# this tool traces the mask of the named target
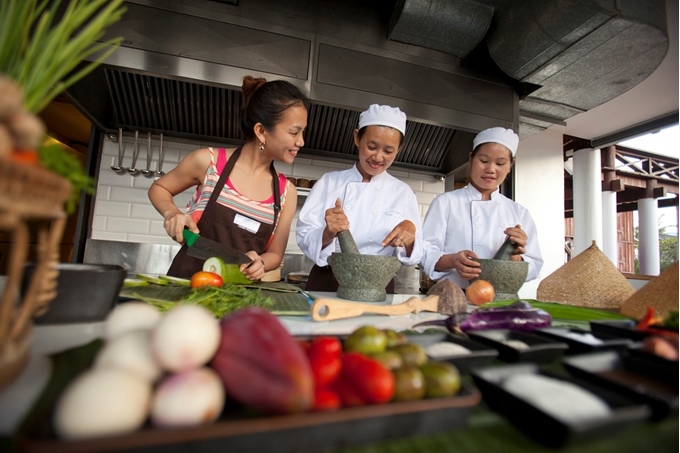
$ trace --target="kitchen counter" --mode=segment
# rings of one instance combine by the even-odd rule
[[[64,324],[56,325],[38,325],[34,327],[30,361],[26,368],[12,384],[0,392],[0,436],[12,433],[32,405],[47,382],[51,372],[50,355],[77,346],[85,344],[94,339],[103,337],[103,322],[95,323]],[[417,315],[386,316],[380,315],[363,315],[359,317],[331,321],[315,322],[308,316],[280,316],[279,319],[292,335],[330,334],[335,335],[349,334],[359,326],[370,324],[380,328],[399,330],[409,329],[416,323],[428,320],[446,318],[441,314],[421,312]],[[401,303],[415,294],[387,295],[387,301],[374,305]],[[336,298],[335,293],[311,293],[315,297]]]
[[[431,451],[454,452],[496,451],[513,452],[550,452],[554,450],[541,446],[509,424],[505,418],[489,410],[484,403],[475,408],[466,426],[453,432],[443,432],[435,436],[423,436],[415,438],[407,438],[350,448],[342,447],[337,450],[358,453],[402,451],[427,452]],[[48,380],[51,370],[49,355],[102,337],[103,323],[35,326],[31,359],[28,366],[15,382],[0,393],[0,436],[11,434],[29,409]],[[614,435],[561,449],[561,453],[583,453],[633,451],[677,451],[678,420],[676,416],[660,422],[644,422]],[[368,315],[335,321],[315,322],[309,317],[283,316],[279,318],[283,324],[294,335],[324,334],[343,335],[362,325],[369,324],[382,328],[409,329],[416,323],[433,319],[444,319],[442,314],[423,312],[417,315],[388,316]],[[407,294],[388,296],[387,304],[401,303],[413,295]],[[329,293],[312,293],[320,297],[334,297]]]

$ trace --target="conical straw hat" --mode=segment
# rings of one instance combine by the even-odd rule
[[[537,289],[537,299],[539,300],[600,309],[619,310],[622,303],[635,292],[634,288],[593,241],[592,245],[541,281]]]
[[[679,267],[678,262],[676,262],[666,269],[657,277],[651,280],[622,303],[621,308],[621,313],[635,319],[641,319],[646,313],[648,307],[653,307],[657,316],[666,317],[671,310],[678,311],[679,303],[679,276],[678,278]]]

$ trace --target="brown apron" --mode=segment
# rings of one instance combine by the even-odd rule
[[[259,223],[258,231],[254,233],[238,226],[234,221],[237,214],[241,216],[245,215],[219,203],[217,201],[234,166],[240,155],[242,147],[238,147],[230,157],[225,166],[197,225],[202,237],[208,238],[246,252],[254,249],[259,254],[263,254],[276,225],[280,208],[280,190],[278,177],[272,161],[270,168],[273,182],[274,204],[273,224]],[[168,275],[185,278],[189,278],[195,273],[202,270],[204,260],[188,256],[187,251],[187,245],[183,244],[173,261],[167,273]]]
[[[336,279],[333,273],[330,265],[322,267],[314,265],[310,271],[304,291],[330,292],[337,292],[339,284]],[[395,294],[394,285],[394,279],[392,279],[385,288],[387,294]]]

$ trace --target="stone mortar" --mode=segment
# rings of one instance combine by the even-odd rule
[[[494,301],[519,299],[518,292],[524,283],[528,273],[528,263],[523,261],[484,259],[474,259],[481,264],[482,274],[477,278],[489,282],[494,287],[495,293]],[[469,280],[472,282],[477,279]]]
[[[379,302],[387,300],[385,288],[402,265],[396,256],[386,256],[340,253],[332,253],[329,260],[333,273],[339,284],[337,298],[366,302]]]

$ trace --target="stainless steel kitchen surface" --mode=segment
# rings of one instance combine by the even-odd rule
[[[84,262],[92,264],[114,264],[123,266],[130,274],[142,273],[153,274],[165,274],[179,249],[180,245],[138,243],[91,239],[86,242]],[[396,293],[413,294],[419,293],[419,270],[414,266],[402,266],[395,276],[395,289]],[[281,278],[285,281],[288,274],[294,272],[309,272],[313,264],[308,258],[300,254],[285,254],[281,271]]]

